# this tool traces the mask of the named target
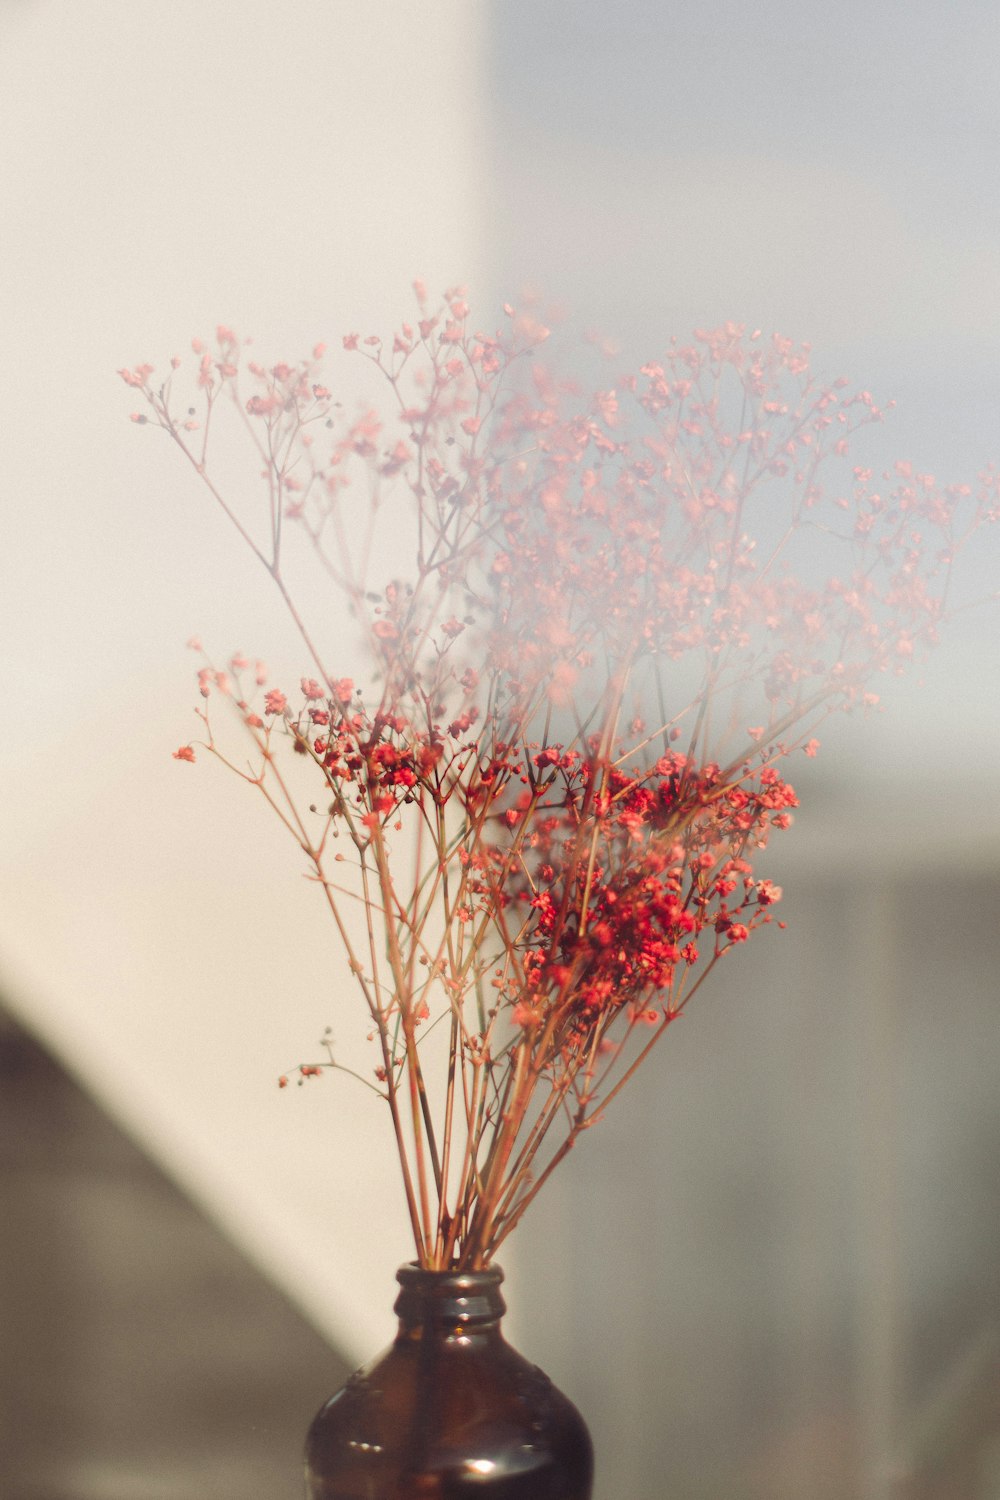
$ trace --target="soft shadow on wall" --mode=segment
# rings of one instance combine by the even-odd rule
[[[297,1500],[302,1491],[301,1449],[308,1420],[349,1373],[343,1359],[131,1142],[53,1059],[0,1008],[0,1386],[0,1492],[6,1500],[215,1500],[243,1500],[250,1495]]]

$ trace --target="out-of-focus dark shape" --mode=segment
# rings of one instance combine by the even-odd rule
[[[0,1493],[4,1500],[242,1500],[298,1500],[302,1490],[301,1448],[312,1411],[347,1374],[345,1364],[303,1318],[121,1132],[41,1048],[0,1010]]]

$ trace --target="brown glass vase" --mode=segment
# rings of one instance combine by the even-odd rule
[[[499,1288],[504,1274],[496,1267],[474,1273],[429,1271],[406,1265],[396,1274],[402,1288],[395,1303],[400,1329],[389,1350],[353,1375],[344,1388],[322,1407],[308,1431],[305,1457],[306,1491],[311,1500],[590,1500],[593,1474],[592,1444],[585,1423],[572,1403],[504,1340],[499,1324],[506,1307]]]

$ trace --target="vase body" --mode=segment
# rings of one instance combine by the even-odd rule
[[[406,1265],[397,1274],[401,1289],[394,1308],[400,1319],[396,1340],[384,1354],[357,1372],[317,1414],[306,1438],[306,1493],[310,1500],[590,1500],[593,1468],[592,1445],[583,1419],[569,1400],[504,1340],[499,1324],[506,1307],[500,1292],[502,1273],[497,1267],[474,1273],[426,1271]]]

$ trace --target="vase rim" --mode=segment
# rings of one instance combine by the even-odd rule
[[[499,1286],[504,1279],[502,1267],[492,1264],[476,1272],[454,1268],[437,1270],[422,1267],[415,1261],[400,1266],[396,1273],[396,1279],[403,1287],[431,1286],[484,1289]]]
[[[497,1327],[507,1307],[500,1289],[503,1273],[499,1267],[490,1266],[481,1271],[429,1270],[412,1263],[399,1268],[397,1274],[400,1290],[395,1303],[395,1310],[400,1319],[401,1334],[408,1334],[420,1328],[444,1329],[453,1334],[460,1330],[469,1334]]]

